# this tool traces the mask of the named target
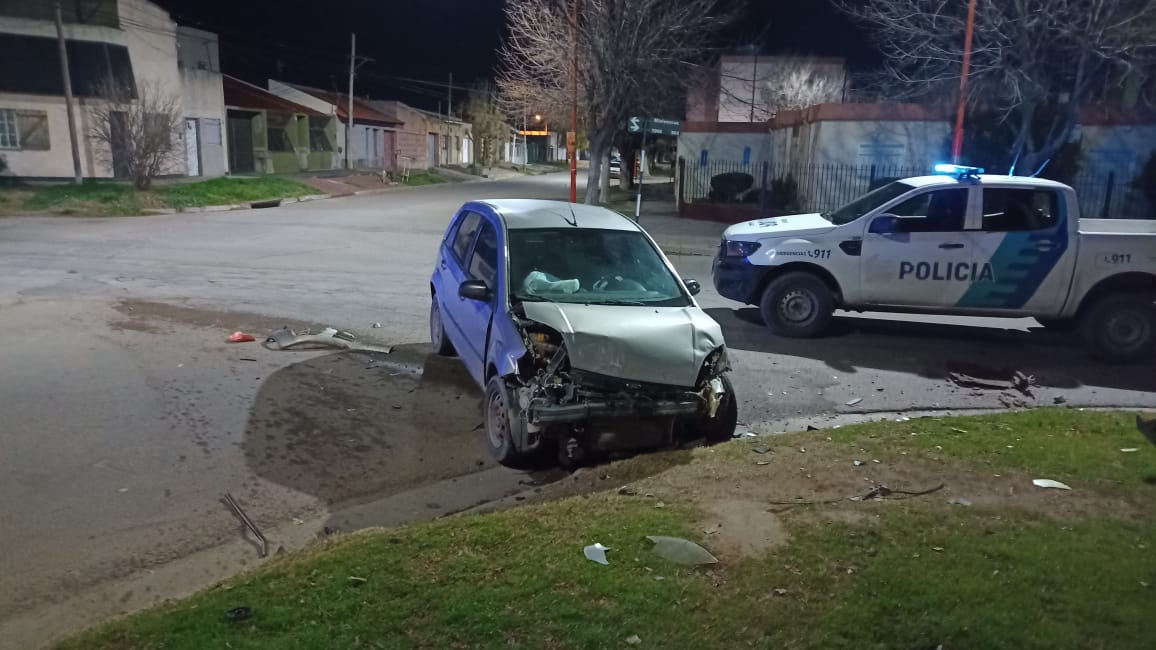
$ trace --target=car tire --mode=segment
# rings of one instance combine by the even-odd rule
[[[504,380],[500,377],[494,376],[487,383],[483,406],[484,427],[487,446],[494,460],[505,466],[518,468],[522,463],[524,456],[515,446],[514,440],[524,437],[520,435],[520,428],[524,426],[521,414]]]
[[[451,357],[455,355],[456,351],[446,335],[441,316],[440,304],[436,295],[433,295],[431,302],[429,319],[431,342],[431,346],[434,353],[440,356]]]
[[[1098,299],[1085,309],[1080,319],[1080,332],[1093,357],[1101,361],[1114,364],[1132,364],[1147,362],[1156,348],[1156,294],[1122,293],[1108,295]]]
[[[1066,332],[1070,332],[1076,329],[1077,325],[1077,321],[1072,319],[1042,318],[1036,318],[1037,322],[1045,329],[1049,331],[1061,333]]]
[[[696,433],[705,438],[708,444],[724,442],[733,439],[737,426],[737,415],[738,411],[737,400],[731,381],[727,375],[720,376],[725,394],[720,404],[715,418],[703,417],[698,420]]]
[[[832,319],[835,306],[835,296],[825,282],[813,273],[803,272],[789,272],[773,280],[764,291],[760,304],[760,310],[766,324],[775,335],[794,338],[808,338],[820,335],[827,329]]]

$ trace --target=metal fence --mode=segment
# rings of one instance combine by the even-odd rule
[[[679,202],[688,204],[747,205],[769,211],[794,212],[820,212],[834,210],[873,189],[897,179],[931,173],[926,167],[895,165],[790,165],[761,161],[740,161],[716,160],[701,164],[694,160],[679,159]],[[1135,173],[1091,168],[1082,170],[1068,183],[1076,190],[1082,216],[1089,218],[1156,218],[1156,208],[1134,183]]]

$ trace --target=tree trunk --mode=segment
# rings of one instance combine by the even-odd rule
[[[608,157],[613,133],[612,129],[604,127],[594,132],[590,140],[590,157],[591,163],[589,167],[585,203],[595,205],[602,203],[602,186],[601,182],[602,172],[602,165],[595,162]]]
[[[609,196],[610,184],[610,175],[609,171],[610,157],[610,148],[607,148],[605,155],[600,159],[599,164],[602,168],[601,185],[601,196],[604,198]]]

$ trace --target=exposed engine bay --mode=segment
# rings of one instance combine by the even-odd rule
[[[666,447],[701,438],[730,438],[734,429],[734,397],[725,374],[728,368],[724,347],[719,346],[705,356],[692,386],[681,386],[624,379],[610,374],[621,367],[613,357],[607,357],[606,368],[575,368],[573,362],[576,355],[589,361],[593,354],[573,355],[570,348],[575,342],[550,326],[513,312],[512,317],[525,345],[526,353],[518,360],[516,377],[509,377],[511,395],[517,407],[518,426],[513,427],[515,435],[522,437],[520,448],[526,451],[538,450],[545,440],[557,445],[560,461],[571,464],[579,462],[589,453],[612,453]],[[729,414],[724,407],[729,401]]]

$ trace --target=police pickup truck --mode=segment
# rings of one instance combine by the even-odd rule
[[[714,286],[723,297],[758,306],[772,333],[790,337],[814,337],[828,328],[835,309],[1036,318],[1045,328],[1077,329],[1094,356],[1109,362],[1143,362],[1156,347],[1156,221],[1080,219],[1075,191],[1064,184],[1037,178],[984,175],[982,169],[938,164],[935,175],[909,178],[889,183],[832,212],[761,219],[733,225],[726,230],[713,267]]]

